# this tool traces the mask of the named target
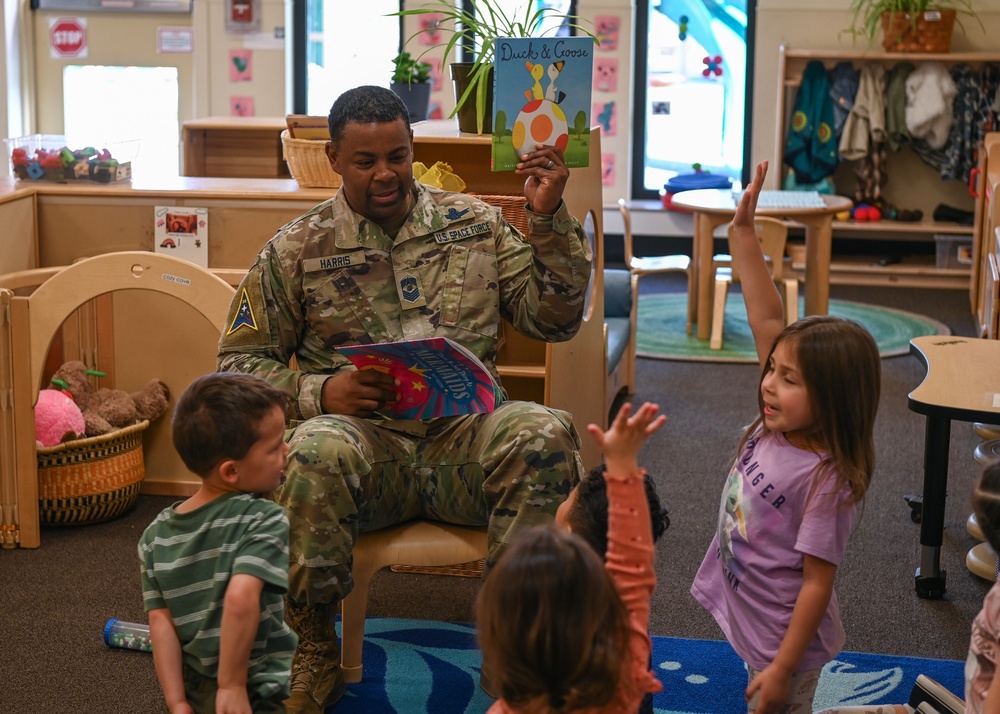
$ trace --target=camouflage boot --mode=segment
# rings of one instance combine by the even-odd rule
[[[292,666],[290,696],[286,703],[288,714],[321,714],[344,695],[345,685],[340,665],[340,649],[335,630],[336,603],[322,606],[298,606],[289,601],[286,608],[286,619],[291,628],[298,634],[299,640]]]

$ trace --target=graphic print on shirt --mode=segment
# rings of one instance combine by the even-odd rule
[[[784,516],[778,511],[786,500],[783,494],[775,492],[775,485],[753,456],[758,439],[749,439],[738,463],[734,465],[729,475],[720,508],[718,531],[719,551],[718,556],[726,578],[734,591],[739,590],[740,580],[746,576],[745,561],[740,560],[753,553],[748,532],[748,523],[752,522],[754,535],[763,543],[767,543],[767,536],[779,526]]]
[[[744,516],[742,492],[742,477],[734,464],[729,475],[720,510],[718,531],[720,551],[719,555],[728,578],[731,572],[737,578],[743,575],[742,568],[736,560],[733,547],[733,534],[735,530],[743,541],[747,541],[746,521]],[[732,583],[734,578],[729,578]]]

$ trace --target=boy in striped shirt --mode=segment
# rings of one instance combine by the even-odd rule
[[[202,478],[200,488],[193,496],[162,511],[144,532],[139,544],[144,605],[149,617],[155,668],[171,714],[284,712],[297,636],[285,623],[283,598],[288,586],[288,520],[281,506],[261,496],[282,483],[289,449],[284,440],[286,399],[261,378],[245,374],[215,373],[198,378],[180,396],[172,419],[173,444],[188,469]]]

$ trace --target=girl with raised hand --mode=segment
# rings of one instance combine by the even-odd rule
[[[742,291],[761,366],[757,417],[743,434],[723,491],[717,532],[692,585],[692,594],[712,614],[748,668],[747,711],[756,714],[810,712],[821,669],[841,651],[845,638],[833,585],[854,521],[857,507],[867,491],[874,468],[873,430],[880,392],[880,357],[874,340],[862,325],[830,316],[809,316],[785,328],[781,300],[762,253],[754,225],[754,212],[768,166],[762,162],[735,213],[732,250],[740,268]]]

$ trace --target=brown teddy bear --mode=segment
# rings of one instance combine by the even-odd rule
[[[119,389],[95,388],[88,378],[88,374],[95,374],[80,361],[74,360],[63,364],[52,377],[52,384],[68,392],[72,396],[83,415],[88,437],[97,436],[146,420],[152,421],[164,413],[168,405],[169,389],[160,379],[152,378],[141,391],[129,393]]]

